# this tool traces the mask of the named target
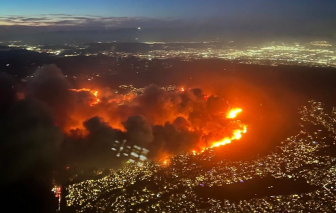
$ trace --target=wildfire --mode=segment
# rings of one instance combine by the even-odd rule
[[[185,91],[184,87],[181,87],[180,90],[180,92],[184,92]]]
[[[225,145],[231,143],[232,140],[239,140],[242,138],[242,134],[246,133],[247,131],[247,127],[246,125],[242,125],[239,129],[235,129],[231,137],[227,137],[221,140],[222,141],[214,142],[211,147],[211,148],[220,146]],[[242,113],[242,109],[238,108],[233,108],[228,112],[226,117],[230,119],[232,119],[236,117],[241,111]]]
[[[236,117],[238,113],[239,114],[241,111],[242,113],[242,109],[238,108],[234,108],[230,110],[227,115],[226,118],[232,119]]]
[[[99,103],[100,103],[100,99],[98,97],[98,92],[97,90],[93,90],[86,88],[83,88],[79,89],[70,89],[70,91],[79,92],[89,92],[96,98],[88,104],[91,106],[95,105]]]
[[[248,126],[244,125],[239,129],[234,130],[232,135],[231,137],[227,137],[221,140],[222,141],[214,142],[211,147],[212,148],[228,144],[232,142],[232,140],[240,140],[242,138],[242,134],[246,133],[247,131],[247,127]]]
[[[170,158],[166,158],[165,160],[161,161],[163,166],[168,166],[170,163]]]
[[[234,140],[240,140],[242,137],[247,131],[247,126],[243,124],[236,128],[238,129],[233,130],[232,135],[231,137],[226,137],[219,141],[213,142],[211,146],[208,148],[213,148],[229,144]],[[238,113],[242,112],[242,109],[238,108],[233,108],[235,109],[232,109],[228,112],[226,117],[232,119],[236,117]],[[206,148],[201,151],[204,152],[207,148]],[[193,151],[192,152],[195,156],[195,151]]]

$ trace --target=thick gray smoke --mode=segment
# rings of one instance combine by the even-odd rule
[[[48,106],[52,108],[55,114],[56,121],[58,125],[63,126],[71,117],[71,113],[73,112],[75,103],[75,98],[74,94],[70,91],[71,85],[67,79],[64,76],[61,70],[57,66],[53,65],[46,65],[38,69],[34,74],[33,78],[28,81],[27,90],[27,97],[31,96],[41,101],[45,102]]]
[[[175,154],[196,149],[201,145],[206,146],[207,140],[220,139],[227,133],[224,127],[229,123],[225,118],[225,114],[229,109],[227,102],[220,98],[215,96],[206,96],[201,89],[189,89],[182,92],[177,90],[173,91],[166,91],[155,85],[150,85],[145,87],[143,93],[134,97],[129,101],[119,105],[120,97],[111,95],[112,93],[108,96],[104,95],[100,103],[92,107],[90,111],[86,111],[86,107],[81,107],[77,108],[82,114],[92,116],[96,115],[104,118],[100,122],[109,122],[103,125],[123,129],[125,138],[117,138],[117,140],[127,139],[131,143],[149,149],[151,158],[156,159],[160,157],[162,153],[170,154]],[[89,138],[93,131],[93,127],[88,128],[87,121],[84,124],[85,129],[89,132]],[[72,138],[78,138],[78,137],[73,130]],[[98,146],[101,142],[97,141],[94,143]]]
[[[0,117],[5,115],[13,104],[15,100],[15,95],[14,82],[12,78],[8,75],[4,73],[0,73],[0,94],[1,98],[0,105]]]
[[[143,93],[133,97],[130,101],[120,102],[123,97],[102,89],[102,98],[98,104],[91,106],[87,103],[78,101],[82,98],[96,98],[88,91],[77,92],[70,90],[72,87],[59,68],[54,65],[47,65],[38,69],[28,81],[25,100],[20,102],[27,102],[34,100],[40,103],[35,106],[44,106],[51,109],[48,113],[52,121],[50,125],[60,126],[66,139],[62,144],[62,165],[78,164],[87,167],[109,167],[114,163],[111,157],[111,146],[115,140],[126,140],[131,143],[149,149],[151,158],[156,159],[163,153],[173,154],[188,151],[206,143],[211,140],[222,137],[225,133],[228,122],[223,114],[229,109],[229,105],[221,98],[214,96],[206,96],[201,89],[187,89],[182,92],[177,90],[173,91],[166,91],[155,85],[145,87]],[[14,93],[10,84],[2,84],[1,90],[12,92],[12,96],[7,96],[8,100],[5,104],[1,105],[2,111],[6,111],[13,101]],[[34,112],[33,108],[28,104],[27,112]]]
[[[124,122],[124,126],[127,132],[127,135],[132,142],[141,146],[142,147],[148,147],[151,142],[153,141],[154,137],[153,138],[152,128],[148,122],[147,121],[145,117],[141,116],[131,116]]]
[[[87,135],[83,135],[78,137],[69,137],[68,141],[63,144],[65,149],[63,150],[67,153],[61,153],[66,154],[71,158],[77,156],[77,159],[74,159],[76,163],[81,164],[80,166],[83,168],[102,168],[106,167],[107,168],[114,167],[116,163],[111,150],[112,144],[115,140],[119,140],[123,134],[120,130],[114,129],[107,123],[103,121],[103,119],[99,117],[94,117],[84,122],[84,126],[88,133]],[[70,145],[73,147],[65,147]]]
[[[60,129],[54,125],[55,121],[53,115],[53,111],[44,103],[34,98],[27,98],[24,100],[15,100],[15,88],[14,81],[6,76],[0,75],[0,97],[1,101],[0,126],[0,165],[1,171],[0,184],[2,191],[2,202],[10,203],[15,201],[15,205],[10,205],[13,212],[49,212],[53,210],[52,199],[50,192],[52,171],[55,165],[59,147],[63,140],[63,135]]]

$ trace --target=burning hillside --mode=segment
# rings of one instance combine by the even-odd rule
[[[90,106],[96,105],[96,104],[100,103],[100,99],[98,97],[98,92],[99,91],[90,89],[84,88],[80,89],[70,89],[70,91],[79,92],[79,93],[82,92],[87,92],[91,94],[94,98],[89,103]]]
[[[217,111],[212,111],[205,105],[211,105],[213,100],[221,100],[217,97],[212,95],[208,103],[208,94],[204,94],[200,89],[186,89],[183,87],[178,87],[174,90],[167,91],[163,88],[159,88],[153,85],[146,88],[143,93],[136,95],[131,92],[123,95],[114,95],[114,97],[98,97],[99,91],[86,88],[78,89],[71,89],[69,90],[78,93],[84,92],[90,94],[90,100],[85,102],[91,107],[101,104],[108,107],[108,109],[102,109],[98,106],[94,111],[96,115],[103,118],[103,120],[109,120],[108,116],[111,105],[115,107],[111,113],[115,113],[118,111],[125,113],[125,110],[128,110],[129,116],[136,115],[132,110],[144,110],[144,113],[137,113],[143,116],[143,120],[149,123],[156,130],[160,125],[167,128],[171,124],[178,134],[198,134],[203,137],[216,134],[216,138],[222,138],[218,140],[213,139],[205,140],[198,138],[194,141],[194,146],[203,151],[209,148],[213,148],[225,145],[230,143],[234,140],[240,140],[242,136],[247,130],[247,126],[238,120],[234,120],[243,110],[239,108],[231,108],[226,112],[218,108],[218,114],[226,114],[225,119],[221,118],[209,118],[210,116],[205,114],[198,110],[202,109],[207,111],[211,116]],[[158,92],[153,97],[162,103],[153,103],[158,104],[158,108],[152,108],[152,110],[166,110],[166,113],[151,114],[140,105],[147,105],[143,99],[151,93]],[[126,131],[124,123],[109,122],[107,125],[118,129],[122,132]],[[181,110],[181,101],[184,97],[188,102],[195,101],[188,110]],[[198,122],[200,118],[196,119],[193,117],[196,113],[202,117],[206,117],[203,124]],[[150,138],[145,144],[140,144],[146,146],[151,144],[156,137],[146,136]],[[207,124],[214,125],[216,121],[218,129],[214,128],[207,130]],[[141,134],[131,140],[136,141],[145,136]],[[196,96],[195,92],[198,92],[199,97]],[[177,102],[175,106],[173,101]],[[152,100],[148,99],[149,103]],[[165,152],[168,150],[161,150]],[[123,119],[119,119],[121,122]],[[68,130],[73,131],[74,129]]]
[[[32,80],[27,83],[26,99],[34,98],[48,105],[55,115],[55,124],[62,129],[65,139],[61,147],[62,159],[68,164],[76,164],[96,166],[109,166],[114,163],[106,160],[111,157],[111,150],[116,142],[120,144],[115,148],[116,155],[121,155],[121,150],[128,146],[136,146],[149,150],[148,157],[152,159],[159,159],[164,156],[195,150],[201,151],[210,148],[219,147],[240,139],[247,130],[247,126],[237,119],[243,110],[239,108],[234,108],[224,99],[213,94],[207,94],[198,88],[177,87],[172,85],[165,87],[159,87],[155,85],[150,85],[144,88],[134,88],[128,89],[124,86],[116,89],[105,88],[93,89],[88,87],[75,89],[56,66],[45,66],[37,71]],[[127,144],[121,143],[121,141],[127,141]]]

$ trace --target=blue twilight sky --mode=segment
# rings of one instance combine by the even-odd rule
[[[296,13],[300,15],[308,16],[313,14],[326,12],[328,13],[332,12],[336,13],[336,0],[7,0],[0,1],[0,16],[16,15],[25,16],[34,16],[42,14],[60,14],[83,15],[95,15],[102,16],[131,17],[172,18],[201,18],[223,16],[231,14],[251,15],[270,14],[286,15],[286,13]]]
[[[336,0],[0,0],[0,26],[7,26],[52,27],[56,30],[63,29],[95,29],[128,28],[140,27],[145,28],[176,28],[219,29],[228,31],[245,32],[250,32],[254,31],[263,32],[271,32],[277,34],[281,31],[285,33],[290,31],[303,34],[309,33],[314,34],[322,32],[332,35],[336,35]]]

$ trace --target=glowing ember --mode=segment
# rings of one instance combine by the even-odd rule
[[[171,160],[167,159],[162,162],[163,166],[168,166],[170,162],[170,161]]]
[[[185,91],[184,87],[181,87],[180,90],[180,92],[184,92]]]
[[[238,113],[239,114],[241,111],[242,113],[242,109],[238,108],[234,108],[230,110],[226,117],[227,118],[232,119],[236,117]]]
[[[100,103],[100,99],[98,97],[98,91],[96,90],[92,90],[87,88],[84,88],[80,89],[70,89],[70,91],[79,92],[89,92],[96,98],[91,102],[88,104],[91,106],[95,105],[99,103]]]

